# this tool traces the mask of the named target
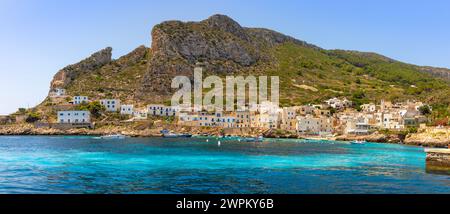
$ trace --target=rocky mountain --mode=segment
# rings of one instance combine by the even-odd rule
[[[445,106],[450,103],[450,89],[449,80],[450,70],[428,67],[421,67],[400,62],[378,54],[340,50],[326,50],[308,43],[268,29],[243,27],[231,18],[223,15],[214,15],[200,22],[167,21],[155,26],[152,31],[152,41],[150,49],[143,46],[116,60],[111,59],[111,48],[107,48],[76,64],[69,66],[56,73],[50,88],[65,87],[70,95],[86,95],[95,98],[115,97],[129,103],[142,104],[168,101],[172,93],[170,84],[173,77],[179,75],[192,77],[194,65],[200,61],[204,66],[206,74],[224,75],[276,75],[280,77],[281,105],[293,105],[319,101],[336,96],[346,96],[358,103],[377,101],[381,99],[396,100],[417,99]]]

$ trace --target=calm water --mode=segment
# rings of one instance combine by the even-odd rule
[[[264,143],[241,143],[233,141],[224,141],[219,148],[216,140],[212,138],[208,142],[201,138],[183,139],[141,138],[121,140],[100,140],[89,137],[0,137],[0,193],[450,193],[450,176],[425,173],[425,154],[422,148],[409,146],[382,144],[350,145],[349,143],[294,140],[270,140]]]

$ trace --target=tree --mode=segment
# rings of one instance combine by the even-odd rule
[[[428,105],[424,105],[420,107],[419,106],[419,110],[422,115],[428,115],[432,113],[431,109]]]
[[[35,112],[30,112],[32,113],[29,113],[25,121],[28,123],[33,123],[39,121],[41,119],[41,115],[39,113]]]
[[[96,101],[88,103],[83,103],[78,106],[77,109],[80,110],[85,110],[90,112],[93,117],[100,117],[102,112],[105,111],[105,107],[102,105],[101,105],[99,101]]]

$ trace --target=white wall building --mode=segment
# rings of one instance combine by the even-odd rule
[[[297,130],[299,133],[318,134],[331,134],[333,131],[333,122],[332,118],[326,117],[313,117],[312,115],[308,115],[306,116],[298,116],[297,119],[298,120],[297,125]]]
[[[176,116],[177,112],[178,112],[178,108],[176,107],[160,105],[161,104],[152,104],[148,106],[148,114],[152,115],[153,116]]]
[[[376,112],[376,105],[372,103],[368,104],[364,104],[360,106],[363,112],[369,113],[373,113]]]
[[[117,112],[120,107],[120,101],[116,99],[103,99],[101,100],[100,101],[101,105],[103,105],[106,109],[106,111],[113,112]]]
[[[90,112],[88,111],[58,111],[58,123],[90,123]]]
[[[133,113],[133,119],[136,120],[144,120],[148,118],[148,113],[147,109],[143,109],[145,110],[135,110]]]
[[[86,96],[74,96],[73,99],[73,104],[78,105],[84,103],[88,103],[89,101],[88,97]]]
[[[58,97],[65,96],[66,94],[66,90],[62,88],[56,88],[52,90],[51,90],[49,94],[50,97]]]
[[[351,107],[352,104],[353,103],[345,98],[341,100],[342,99],[337,98],[333,98],[326,101],[325,102],[326,104],[335,109],[342,109],[347,107]]]
[[[133,115],[134,111],[134,105],[121,105],[120,110],[120,114],[125,115]]]

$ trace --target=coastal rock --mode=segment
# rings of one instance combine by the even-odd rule
[[[344,135],[338,136],[337,135],[336,140],[341,141],[357,141],[355,140],[362,141],[374,142],[385,143],[400,143],[401,141],[401,137],[398,135],[393,135],[395,134],[389,135],[378,133],[377,132],[370,135]]]
[[[416,134],[411,134],[407,136],[404,142],[405,144],[421,146],[429,147],[446,148],[450,145],[450,135],[446,133],[438,134],[420,133],[414,133]]]

